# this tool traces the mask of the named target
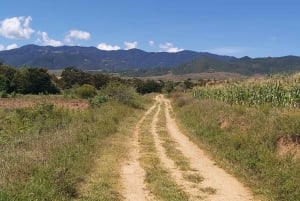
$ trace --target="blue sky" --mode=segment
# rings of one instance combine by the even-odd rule
[[[138,48],[147,51],[160,51],[175,52],[183,50],[206,51],[222,55],[259,57],[293,55],[300,55],[300,3],[295,0],[251,0],[246,1],[240,0],[145,0],[50,0],[46,1],[40,0],[1,0],[0,25],[0,50],[10,49],[30,44],[60,46],[61,45],[70,45],[93,46],[106,50]]]

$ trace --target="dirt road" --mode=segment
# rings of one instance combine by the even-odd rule
[[[236,178],[229,174],[219,167],[194,143],[180,131],[174,119],[171,114],[172,108],[169,100],[160,95],[155,97],[155,103],[144,115],[137,124],[134,131],[134,135],[131,141],[131,147],[130,160],[126,162],[122,168],[121,174],[123,190],[122,194],[125,200],[131,201],[156,200],[163,200],[159,196],[149,190],[149,186],[145,177],[147,173],[140,164],[140,159],[142,156],[142,147],[138,137],[143,134],[143,129],[150,128],[148,132],[152,136],[156,153],[160,160],[161,165],[167,171],[169,176],[187,195],[189,200],[225,201],[246,201],[255,200],[250,190],[243,186]],[[187,160],[188,168],[184,169],[180,168],[180,158],[175,156],[171,157],[170,152],[177,151],[178,155],[182,155]],[[163,144],[167,142],[172,142],[172,146],[169,146],[168,152]],[[150,119],[151,125],[149,126],[145,119]],[[166,136],[161,135],[165,130]]]

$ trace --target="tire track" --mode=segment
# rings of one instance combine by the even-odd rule
[[[167,128],[170,135],[173,139],[178,145],[178,149],[190,160],[190,164],[192,168],[198,170],[204,178],[203,185],[212,188],[216,189],[216,193],[207,197],[205,200],[214,201],[251,201],[255,200],[250,190],[245,187],[234,177],[226,172],[221,168],[215,165],[214,161],[211,160],[197,145],[190,141],[188,137],[181,133],[175,121],[170,114],[170,110],[172,110],[169,99],[162,98],[166,105],[165,109],[165,113],[167,120]]]
[[[148,191],[144,182],[145,178],[145,171],[141,166],[139,161],[140,155],[140,146],[138,141],[138,137],[140,133],[141,126],[146,118],[157,106],[157,102],[155,102],[153,106],[145,112],[143,116],[138,122],[135,127],[133,136],[131,140],[130,146],[131,148],[129,160],[126,164],[124,164],[121,170],[121,180],[123,188],[122,194],[126,201],[141,201],[152,200],[149,191]]]
[[[191,201],[192,200],[198,200],[202,198],[204,196],[200,193],[199,189],[199,185],[195,183],[187,181],[184,177],[184,174],[188,173],[188,171],[182,171],[177,167],[175,163],[172,159],[168,158],[165,150],[162,144],[164,144],[163,143],[158,134],[157,130],[157,126],[159,119],[159,114],[161,110],[161,105],[164,104],[162,96],[157,96],[155,100],[159,102],[158,107],[158,108],[153,118],[151,125],[151,132],[154,138],[155,147],[162,164],[169,172],[173,180],[189,195]]]

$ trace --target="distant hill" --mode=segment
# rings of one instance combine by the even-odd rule
[[[245,75],[258,74],[265,74],[285,72],[291,72],[300,71],[300,57],[294,56],[258,58],[243,57],[239,59],[234,57],[216,55],[211,53],[190,51],[187,50],[175,53],[159,52],[147,52],[137,49],[109,51],[100,50],[95,47],[65,46],[57,47],[31,45],[27,45],[16,49],[4,51],[0,51],[0,62],[18,67],[22,66],[39,67],[43,67],[51,70],[60,69],[72,66],[85,70],[103,70],[117,72],[125,76],[142,76],[161,75],[169,73],[178,74],[204,73],[217,72],[231,72]]]
[[[222,60],[228,60],[233,58],[231,57],[214,55],[214,54],[189,51],[183,51],[175,53],[157,52],[147,52],[137,49],[126,50],[106,51],[100,50],[95,47],[65,46],[57,47],[45,46],[27,45],[19,48],[0,52],[0,59],[3,63],[13,65],[18,67],[22,66],[43,67],[50,69],[60,69],[71,66],[77,67],[84,70],[95,70],[102,69],[115,71],[129,69],[142,69],[158,67],[174,67],[192,60],[203,57],[214,58]]]
[[[285,73],[300,71],[300,57],[294,56],[287,56],[283,57],[279,57],[255,58],[253,59],[249,57],[245,57],[238,59],[222,60],[209,57],[202,57],[186,63],[178,66],[172,69],[173,74],[188,74],[192,73],[215,72],[228,72],[237,73],[245,75],[258,74],[269,74],[287,72]]]

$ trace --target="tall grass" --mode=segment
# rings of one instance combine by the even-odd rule
[[[0,195],[0,200],[69,200],[79,197],[78,186],[94,164],[94,160],[96,151],[100,142],[113,134],[117,131],[119,123],[130,116],[134,110],[133,108],[115,101],[110,101],[101,105],[101,107],[96,107],[83,110],[71,110],[58,108],[50,104],[41,104],[35,105],[29,108],[19,109],[0,109]]]
[[[180,121],[190,132],[192,138],[212,153],[219,163],[229,171],[241,177],[248,185],[252,186],[256,193],[264,195],[266,200],[287,201],[300,200],[300,157],[296,157],[292,152],[280,157],[279,154],[278,139],[290,136],[296,136],[300,137],[300,109],[278,108],[265,105],[254,107],[227,104],[221,101],[200,99],[195,99],[189,96],[177,95],[174,99],[175,110]]]

